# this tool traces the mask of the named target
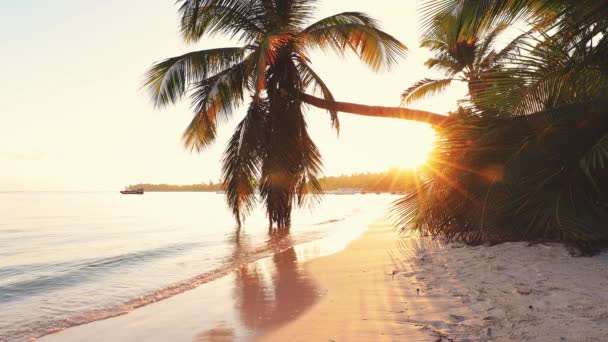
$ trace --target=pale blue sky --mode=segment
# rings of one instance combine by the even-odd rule
[[[155,61],[191,50],[231,45],[229,41],[209,38],[193,46],[186,46],[179,40],[176,10],[173,0],[114,0],[94,1],[72,0],[0,0],[0,64],[3,68],[0,86],[0,120],[0,190],[116,190],[129,183],[144,182],[192,183],[219,178],[221,154],[229,135],[240,115],[220,129],[220,135],[215,145],[202,153],[193,155],[182,147],[181,135],[192,115],[187,102],[162,111],[154,110],[145,92],[140,90],[143,72]],[[423,64],[429,53],[418,49],[416,1],[368,0],[320,0],[318,18],[344,11],[364,11],[381,21],[384,29],[404,42],[410,49],[409,56],[390,72],[373,73],[353,56],[343,60],[334,55],[318,52],[313,57],[313,65],[339,100],[381,105],[399,105],[401,92],[419,78],[439,75],[426,70]],[[429,135],[423,125],[392,120],[364,118],[341,114],[342,130],[338,139],[330,129],[327,113],[309,108],[308,115],[311,133],[323,153],[326,174],[331,175],[369,170],[383,170],[391,166],[407,166],[408,156],[419,150],[421,136]],[[445,113],[456,106],[456,100],[466,93],[464,87],[455,87],[443,95],[418,103],[413,107]]]

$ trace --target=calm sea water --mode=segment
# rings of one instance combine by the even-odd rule
[[[239,267],[299,243],[320,239],[345,243],[357,237],[371,221],[388,208],[394,197],[389,195],[327,195],[317,207],[294,212],[291,233],[287,235],[270,233],[262,209],[257,210],[249,217],[239,232],[221,194],[211,193],[148,193],[142,196],[126,196],[115,193],[49,193],[0,193],[0,341],[18,341],[43,335],[52,331],[121,314],[182,292],[220,277]]]

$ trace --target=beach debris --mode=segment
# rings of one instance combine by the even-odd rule
[[[516,292],[522,295],[530,295],[532,292],[532,290],[530,289],[517,289]]]
[[[466,317],[457,315],[451,314],[448,316],[450,317],[452,321],[459,322],[461,322],[465,320],[465,318]]]

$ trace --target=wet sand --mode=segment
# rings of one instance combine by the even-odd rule
[[[412,265],[408,264],[409,257],[393,227],[387,221],[378,221],[359,239],[350,244],[345,250],[334,255],[313,260],[304,265],[304,269],[314,275],[323,294],[322,298],[313,308],[289,323],[260,337],[261,341],[442,341],[442,334],[434,329],[425,322],[451,319],[450,314],[455,316],[468,314],[469,310],[451,296],[432,295],[416,277]]]
[[[181,341],[246,341],[253,340],[294,320],[310,309],[323,298],[323,290],[319,287],[315,277],[304,267],[308,261],[344,249],[349,242],[364,232],[366,227],[361,226],[343,233],[294,246],[289,235],[272,233],[269,239],[276,254],[236,268],[224,276],[185,292],[136,309],[123,315],[70,328],[42,337],[41,341]],[[251,248],[245,235],[235,236],[234,259],[238,260],[240,255],[247,255]]]
[[[412,271],[403,261],[396,233],[386,222],[378,222],[370,227],[360,238],[351,243],[342,251],[326,256],[342,248],[337,240],[318,241],[288,248],[270,257],[239,268],[226,276],[187,292],[135,310],[125,315],[72,328],[44,337],[40,341],[167,341],[248,341],[253,340],[276,341],[435,341],[439,335],[414,321],[426,317],[434,317],[448,310],[459,310],[450,306],[450,297],[447,302],[438,297],[432,306],[424,295],[424,290],[416,292],[417,283],[402,276],[405,270]]]
[[[541,245],[529,247],[522,243],[509,243],[491,247],[470,247],[419,238],[400,238],[388,222],[379,220],[343,250],[339,239],[313,242],[286,248],[274,255],[239,268],[226,276],[187,292],[133,311],[125,315],[72,328],[41,338],[45,341],[341,341],[605,341],[608,331],[608,253],[591,258],[572,258],[561,245]]]
[[[272,256],[241,267],[221,278],[186,292],[135,310],[128,314],[71,328],[43,337],[41,341],[212,341],[436,341],[442,336],[423,322],[450,318],[446,312],[463,315],[467,313],[461,302],[449,296],[436,296],[432,298],[413,275],[414,271],[406,261],[397,234],[387,222],[381,221],[372,225],[357,239],[346,247],[340,239],[318,241],[287,248]],[[240,244],[240,248],[247,249],[246,244]]]
[[[456,243],[448,244],[426,238],[414,237],[399,240],[387,223],[379,222],[371,227],[367,233],[341,253],[309,262],[303,267],[316,278],[325,297],[305,314],[261,339],[267,341],[539,341],[608,341],[608,251],[593,257],[573,257],[564,246],[557,244],[540,244],[531,246],[523,242],[502,244],[494,246],[466,246]]]

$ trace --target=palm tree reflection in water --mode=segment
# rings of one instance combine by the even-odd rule
[[[296,318],[314,304],[318,297],[318,291],[312,280],[297,262],[297,255],[288,232],[276,230],[270,232],[270,238],[267,244],[281,251],[270,258],[273,265],[268,265],[262,262],[252,263],[241,267],[236,273],[235,299],[242,323],[255,334],[259,334],[282,325]],[[285,249],[280,246],[290,246]]]
[[[218,322],[216,326],[197,335],[196,340],[201,341],[226,342],[242,340],[245,336],[249,339],[259,336],[296,318],[313,305],[319,297],[319,292],[310,276],[300,266],[297,262],[298,257],[288,230],[269,230],[269,238],[264,249],[272,251],[273,256],[251,263],[246,262],[235,271],[233,296],[237,313],[238,324],[233,325],[224,320]],[[248,236],[237,229],[231,237],[234,248],[231,259],[235,264],[239,264],[252,254],[260,251],[251,247]]]

